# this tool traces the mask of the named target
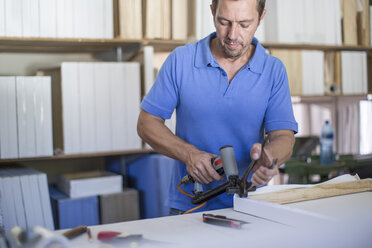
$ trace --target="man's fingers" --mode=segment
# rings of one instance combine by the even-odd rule
[[[257,186],[261,186],[268,183],[273,177],[274,176],[278,174],[278,169],[276,168],[270,169],[262,166],[253,174],[252,179],[252,183]]]
[[[214,178],[214,180],[218,180],[219,181],[223,179],[217,172],[213,167],[211,164],[209,167],[209,164],[206,168],[208,173],[212,178],[211,182]]]
[[[255,143],[252,147],[251,152],[250,150],[250,155],[252,160],[258,160],[260,158],[261,154],[261,144],[259,143]]]

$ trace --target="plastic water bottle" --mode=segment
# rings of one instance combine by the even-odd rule
[[[320,145],[320,164],[325,165],[332,165],[334,162],[333,143],[334,145],[334,131],[333,127],[329,124],[329,121],[325,121],[325,123],[323,126],[321,130]]]

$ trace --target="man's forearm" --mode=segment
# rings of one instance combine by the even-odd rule
[[[158,117],[155,117],[144,111],[141,111],[138,122],[137,128],[139,136],[147,143],[156,151],[169,157],[176,159],[185,163],[190,159],[190,154],[199,150],[196,147],[184,141],[172,133],[164,124],[164,120]]]
[[[278,160],[277,164],[280,165],[284,163],[291,157],[295,140],[293,131],[289,130],[280,130],[276,131],[273,131],[268,134],[269,136],[269,144],[267,145],[270,152],[272,156],[272,159],[278,159]]]

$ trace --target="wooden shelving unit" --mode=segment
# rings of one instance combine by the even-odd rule
[[[135,150],[115,151],[105,152],[95,153],[77,154],[69,155],[61,154],[48,157],[38,157],[28,158],[10,159],[0,160],[0,164],[3,163],[3,164],[7,163],[20,162],[39,161],[44,160],[55,160],[74,159],[87,158],[98,157],[102,157],[119,156],[133,154],[148,154],[153,153],[155,152],[151,149],[138,149],[140,150]]]
[[[147,39],[135,40],[129,40],[114,38],[116,39],[77,39],[39,38],[30,38],[8,37],[0,37],[0,52],[36,52],[34,53],[43,52],[57,53],[74,52],[88,52],[86,53],[104,51],[110,49],[114,49],[119,47],[131,49],[134,46],[139,46],[149,45],[154,46],[156,51],[171,51],[177,47],[190,43],[196,42],[196,40],[183,41],[181,40],[151,40]],[[330,45],[291,44],[267,43],[261,43],[265,48],[269,49],[273,48],[278,49],[309,50],[338,51],[363,51],[372,52],[372,46],[350,46],[342,45],[338,46]]]

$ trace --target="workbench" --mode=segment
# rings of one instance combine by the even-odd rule
[[[296,183],[307,184],[314,183],[311,179],[312,175],[320,175],[320,181],[315,183],[321,182],[328,180],[330,173],[335,173],[336,175],[354,172],[356,169],[365,168],[369,167],[372,171],[372,159],[358,160],[352,155],[340,155],[337,161],[332,165],[321,165],[319,161],[319,156],[316,155],[309,157],[309,162],[300,159],[292,158],[286,162],[285,167],[280,171],[283,173],[288,174],[291,179],[289,183]]]
[[[309,211],[315,214],[320,214],[333,219],[332,225],[324,225],[318,222],[311,226],[305,223],[301,226],[294,227],[286,224],[273,221],[262,216],[255,216],[235,211],[231,208],[227,209],[208,211],[207,213],[222,215],[232,218],[249,222],[238,229],[203,223],[202,218],[202,213],[198,213],[149,219],[95,226],[90,227],[93,239],[89,242],[87,234],[83,234],[70,241],[72,247],[152,247],[222,247],[226,248],[235,247],[361,247],[372,247],[372,191],[365,192],[288,204],[283,205],[303,211]],[[124,240],[119,240],[109,243],[104,243],[96,239],[99,231],[113,231],[131,234],[142,234],[144,239],[137,242],[131,242]],[[55,232],[61,233],[63,229]]]

